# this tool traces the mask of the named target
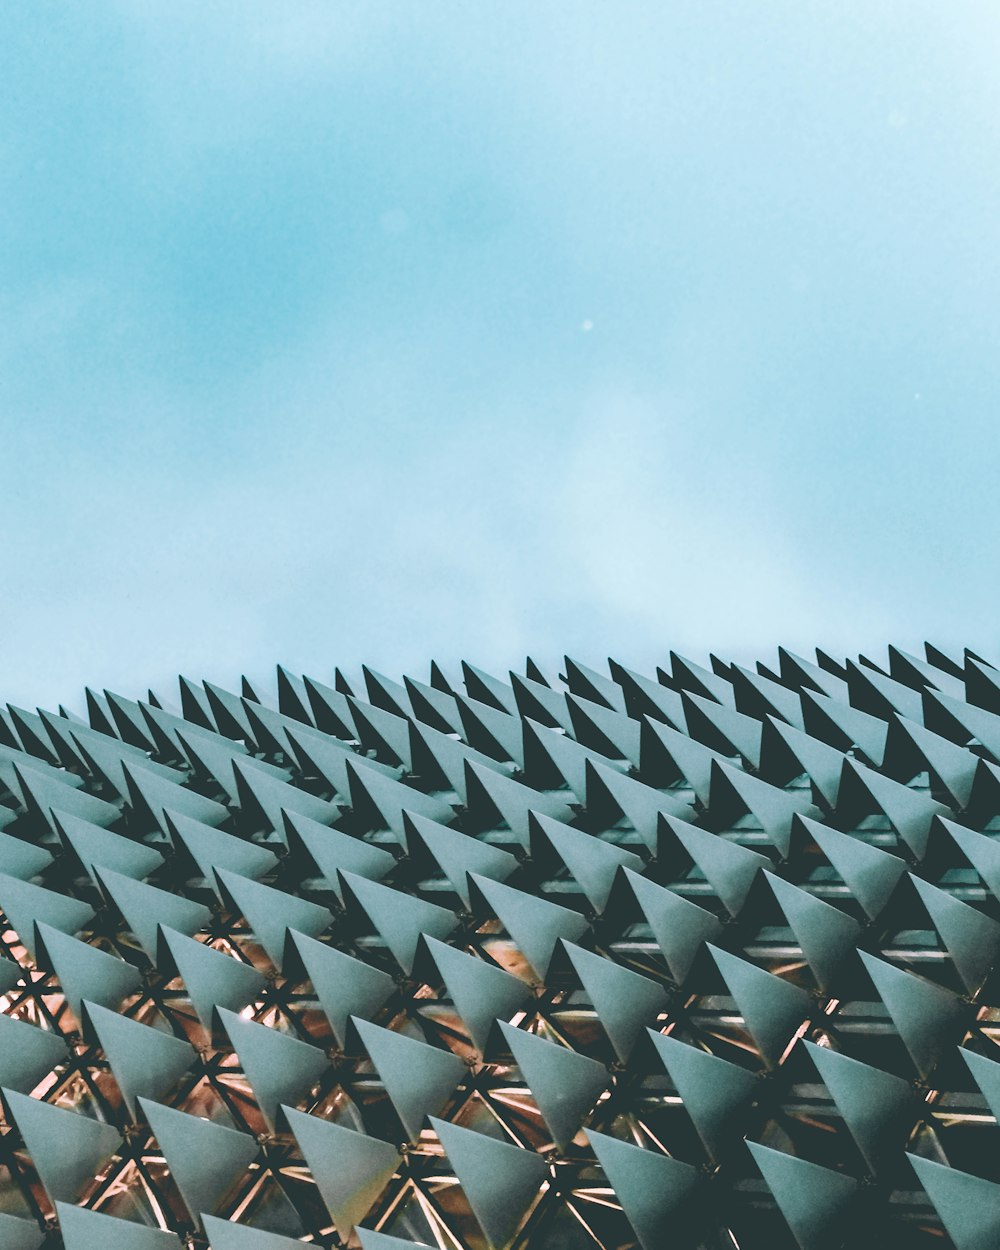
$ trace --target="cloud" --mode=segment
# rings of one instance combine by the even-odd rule
[[[322,676],[365,659],[391,672],[464,656],[502,669],[530,650],[554,667],[564,649],[597,663],[610,650],[649,668],[670,649],[750,653],[780,643],[856,650],[893,638],[916,647],[921,631],[988,649],[998,598],[983,569],[997,540],[995,415],[1000,386],[992,304],[999,260],[995,107],[985,8],[958,24],[932,4],[901,21],[891,6],[869,6],[863,19],[781,3],[773,10],[585,6],[568,26],[563,12],[517,3],[484,15],[464,5],[179,3],[166,24],[154,8],[121,2],[87,14],[22,8],[1,54],[7,82],[0,224],[9,257],[0,286],[0,409],[7,469],[0,504],[8,594],[2,696],[53,704],[95,681],[135,694],[182,669],[232,682],[243,668],[262,678],[277,657]]]

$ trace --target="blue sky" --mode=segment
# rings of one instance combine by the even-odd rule
[[[34,3],[5,6],[0,41],[0,527],[5,551],[0,696],[25,705],[79,704],[85,683],[136,696],[180,672],[230,683],[243,671],[266,680],[275,660],[326,679],[336,664],[423,673],[429,657],[507,668],[529,651],[553,669],[563,651],[595,663],[611,652],[646,668],[675,650],[768,657],[777,644],[855,652],[930,640],[996,652],[1000,523],[1000,18],[993,3],[516,3],[277,1]]]

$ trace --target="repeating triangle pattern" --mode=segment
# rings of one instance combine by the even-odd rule
[[[0,1250],[96,1250],[100,1246],[267,1250],[306,1244],[328,1250],[661,1250],[882,1250],[989,1250],[1000,1241],[1000,666],[928,645],[925,659],[891,646],[884,658],[778,655],[756,665],[670,655],[654,673],[573,659],[496,674],[468,662],[415,675],[298,674],[278,665],[272,691],[244,679],[238,690],[182,676],[173,695],[86,690],[79,713],[6,706],[0,719]]]

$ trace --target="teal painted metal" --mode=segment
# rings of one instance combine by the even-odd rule
[[[928,645],[926,661],[890,647],[886,665],[779,654],[776,666],[701,665],[676,655],[654,679],[611,661],[608,675],[567,658],[563,677],[548,679],[535,661],[505,678],[464,663],[459,684],[432,663],[429,682],[363,671],[363,686],[277,671],[276,700],[181,678],[179,708],[88,690],[88,720],[7,707],[0,750],[0,1070],[3,1106],[0,1247],[160,1247],[413,1246],[587,1250],[911,1246],[983,1250],[1000,1244],[1000,673],[978,657],[955,659]]]

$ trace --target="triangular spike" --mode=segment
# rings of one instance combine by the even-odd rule
[[[573,820],[574,811],[568,800],[555,793],[542,793],[508,777],[467,760],[466,766],[467,808],[472,821],[480,828],[493,828],[498,823],[505,824],[512,832],[516,840],[526,849],[530,846],[529,812],[539,812],[559,820]]]
[[[57,1201],[56,1208],[64,1250],[106,1250],[109,1246],[117,1250],[181,1250],[182,1245],[176,1233],[132,1222],[89,1209]],[[22,1250],[21,1243],[0,1240],[5,1250]],[[25,1243],[24,1250],[32,1243]]]
[[[981,758],[978,765],[969,804],[969,811],[976,814],[977,824],[989,821],[996,812],[1000,811],[1000,766],[985,758]]]
[[[413,711],[405,687],[362,664],[362,673],[370,703],[378,709],[405,719],[413,715]]]
[[[3,1096],[50,1200],[73,1202],[120,1145],[121,1135],[115,1127],[86,1116],[4,1088]]]
[[[905,971],[862,951],[860,956],[921,1078],[927,1079],[946,1049],[961,1042],[969,1008],[953,994],[938,985]]]
[[[463,726],[465,739],[469,745],[503,762],[511,761],[519,767],[523,767],[523,736],[519,717],[498,710],[492,706],[457,695],[456,700]]]
[[[48,851],[29,842],[5,833],[0,833],[0,861],[3,865],[7,875],[22,881],[29,881],[43,872],[53,861],[53,857]]]
[[[467,798],[465,766],[466,760],[472,760],[481,766],[509,775],[513,766],[503,764],[448,735],[441,733],[429,726],[414,722],[409,725],[412,771],[424,786],[432,789],[453,790],[464,804]]]
[[[530,965],[540,977],[544,978],[557,941],[561,938],[576,942],[589,930],[589,923],[580,913],[470,872],[470,878],[492,911],[499,919]]]
[[[161,924],[159,932],[162,946],[159,964],[172,963],[183,981],[192,1004],[204,1028],[211,1034],[214,1023],[213,1012],[218,1005],[237,1012],[260,997],[266,986],[266,978],[251,965]]]
[[[934,1161],[907,1152],[907,1157],[935,1208],[956,1250],[994,1250],[1000,1242],[1000,1185]]]
[[[753,1098],[757,1083],[752,1073],[728,1061],[669,1036],[649,1030],[649,1035],[660,1059],[674,1084],[709,1155],[714,1161],[719,1161],[742,1136],[741,1120],[743,1111]]]
[[[305,773],[317,775],[339,796],[339,800],[346,805],[350,797],[350,777],[347,766],[349,762],[362,762],[366,767],[395,779],[399,777],[400,769],[360,755],[348,744],[330,736],[303,727],[288,730],[287,736],[299,764]]]
[[[334,680],[335,689],[345,695],[351,697],[354,695],[354,690],[342,670],[339,667],[335,669]]]
[[[271,850],[217,829],[191,818],[165,809],[165,817],[174,845],[186,851],[207,883],[218,893],[215,868],[223,868],[255,880],[273,870],[278,864],[278,858]]]
[[[848,659],[847,664],[847,679],[851,704],[871,715],[889,720],[895,712],[912,719],[919,720],[922,714],[921,694],[910,687],[866,666],[862,667]]]
[[[219,826],[228,820],[229,812],[226,807],[193,791],[158,776],[146,769],[123,762],[123,769],[129,793],[129,804],[140,820],[156,825],[166,836],[169,832],[164,814],[166,809],[183,814],[213,826]]]
[[[341,1240],[346,1243],[353,1228],[370,1210],[401,1163],[399,1152],[395,1146],[346,1127],[285,1107],[283,1111]]]
[[[818,819],[822,814],[812,803],[807,792],[785,791],[724,762],[714,761],[712,765],[710,809],[713,821],[721,821],[723,825],[734,823],[743,813],[750,813],[758,820],[768,839],[784,858],[790,851],[792,822],[795,816],[804,815]]]
[[[380,880],[395,868],[396,860],[389,852],[335,828],[323,825],[301,814],[284,811],[285,833],[290,846],[300,843],[323,877],[342,903],[342,886],[339,874],[343,871],[372,880]]]
[[[329,1065],[325,1052],[316,1046],[258,1023],[246,1019],[219,1006],[218,1015],[227,1033],[262,1114],[270,1130],[274,1131],[279,1105],[297,1103],[312,1086],[316,1084]]]
[[[65,771],[69,769],[79,770],[84,766],[78,752],[69,748],[57,734],[49,731],[56,745],[62,767],[54,767],[22,750],[0,743],[0,777],[7,789],[16,794],[18,790],[15,765],[29,772],[34,772],[46,777],[52,782],[73,789],[84,789],[84,778],[75,771]],[[45,713],[54,722],[60,722],[65,726],[69,723]],[[72,744],[72,737],[67,727],[64,733]]]
[[[115,739],[118,735],[114,722],[105,699],[90,688],[86,686],[85,695],[90,726],[97,731],[108,735]]]
[[[645,864],[640,857],[624,848],[536,812],[531,812],[529,818],[536,860],[544,857],[544,846],[539,846],[540,839],[548,843],[579,885],[591,905],[598,914],[604,912],[615,878],[622,867],[641,872]]]
[[[359,1019],[354,1017],[353,1024],[381,1079],[387,1094],[410,1140],[418,1138],[427,1115],[439,1113],[468,1073],[463,1061],[453,1053]]]
[[[675,690],[625,668],[609,659],[609,666],[617,682],[621,685],[628,715],[638,721],[647,716],[666,723],[683,732],[686,728],[681,695]]]
[[[262,702],[261,696],[245,674],[241,676],[241,694],[244,699],[258,703]]]
[[[190,936],[212,922],[212,913],[206,906],[186,898],[131,879],[106,868],[94,868],[104,892],[117,908],[149,959],[154,962],[157,956],[158,926],[162,924]]]
[[[456,927],[457,917],[450,911],[409,894],[349,873],[341,873],[342,879],[401,968],[408,974],[412,971],[413,963],[421,936],[425,934],[441,938],[447,937]]]
[[[431,1123],[449,1158],[471,1208],[493,1250],[504,1250],[513,1239],[527,1211],[548,1175],[548,1168],[544,1159],[534,1152],[431,1116]]]
[[[982,879],[990,893],[1000,900],[1000,844],[987,835],[966,828],[943,818],[940,823]]]
[[[91,775],[111,789],[121,799],[127,799],[127,785],[123,766],[125,761],[138,768],[142,768],[175,784],[184,784],[187,775],[176,769],[154,761],[144,754],[133,752],[125,744],[99,734],[76,731],[73,735],[77,745],[79,755],[84,760]]]
[[[203,686],[183,675],[178,675],[178,684],[182,712],[185,719],[193,723],[215,731],[216,723],[210,700],[206,692],[207,683]]]
[[[930,830],[935,816],[952,816],[951,809],[927,796],[861,765],[849,758],[845,758],[837,808],[838,819],[852,823],[873,811],[883,813],[906,846],[919,861],[926,853]]]
[[[405,810],[403,814],[410,857],[414,857],[416,840],[425,846],[466,907],[471,906],[467,874],[471,871],[494,880],[505,881],[519,868],[518,860],[507,851],[476,839],[457,830]]]
[[[566,695],[560,691],[511,672],[509,676],[520,716],[523,720],[530,718],[549,728],[560,728],[571,735],[573,725]]]
[[[287,810],[299,813],[326,825],[334,823],[340,817],[340,807],[269,775],[235,757],[232,762],[240,808],[244,818],[260,829],[281,834],[283,829],[283,811]]]
[[[74,934],[85,928],[95,916],[93,909],[84,902],[56,893],[45,888],[0,873],[0,906],[9,924],[32,955],[37,956],[35,940],[35,923],[41,923],[68,935]]]
[[[974,658],[971,653],[967,653],[965,668],[965,697],[968,703],[995,713],[1000,713],[1000,674],[991,666]]]
[[[39,715],[7,703],[7,711],[11,724],[16,732],[15,741],[12,745],[23,748],[27,753],[54,767],[58,762],[46,733],[46,723]],[[112,727],[109,732],[115,737]]]
[[[858,1185],[854,1178],[802,1159],[748,1140],[747,1145],[795,1239],[802,1250],[827,1250],[842,1243],[846,1232],[846,1222],[857,1199]]]
[[[906,871],[906,863],[896,856],[851,836],[807,818],[799,817],[802,825],[825,857],[841,877],[868,917],[873,920],[881,913],[895,889],[900,878]]]
[[[928,769],[947,793],[951,805],[957,810],[964,810],[969,804],[979,762],[979,756],[915,722],[898,715],[890,725],[886,754],[886,767],[896,775],[900,781],[907,781],[917,773]],[[897,750],[900,759],[907,761],[901,772],[896,773],[892,763]]]
[[[959,681],[964,681],[964,671],[962,667],[952,656],[928,641],[924,641],[924,650],[929,663],[936,669],[943,672]]]
[[[276,667],[276,680],[279,710],[282,714],[303,722],[311,726],[313,722],[308,703],[308,698],[303,681],[279,664]]]
[[[93,732],[86,726],[80,726],[44,709],[39,708],[38,713],[47,732],[58,763],[55,767],[28,753],[18,744],[15,748],[3,741],[3,713],[0,709],[0,757],[3,761],[3,778],[9,789],[14,787],[9,779],[13,776],[11,765],[17,761],[28,767],[35,766],[42,771],[51,770],[52,778],[78,787],[83,785],[83,778],[75,772],[66,772],[61,770],[86,770],[86,764],[74,735],[74,730],[85,733]],[[12,722],[16,726],[17,722],[16,715],[11,715]],[[122,744],[124,751],[133,749]]]
[[[811,1014],[812,1004],[809,994],[800,987],[718,947],[709,945],[709,950],[766,1065],[770,1068],[777,1066],[792,1037]]]
[[[606,705],[610,709],[625,712],[625,698],[620,686],[610,678],[566,656],[565,663],[567,685],[572,693],[591,701]]]
[[[609,1038],[619,1060],[626,1064],[637,1040],[643,1035],[646,1026],[668,1007],[669,997],[664,988],[654,981],[615,962],[564,941],[563,947]]]
[[[982,1093],[987,1105],[995,1119],[1000,1117],[1000,1062],[962,1047],[958,1051]]]
[[[431,684],[435,689],[454,694],[456,693],[456,681],[448,675],[437,661],[431,659],[430,666],[430,680]]]
[[[731,683],[715,673],[671,651],[670,656],[672,682],[676,689],[693,691],[713,699],[729,707],[735,707],[735,699]]]
[[[890,644],[888,648],[889,674],[894,680],[901,682],[920,692],[928,686],[939,688],[949,687],[953,689],[963,690],[961,670],[956,673],[947,674],[940,668],[926,660],[922,660]]]
[[[385,764],[400,766],[407,771],[412,771],[412,762],[410,750],[410,722],[408,718],[353,698],[350,704],[361,745],[364,751],[373,753],[378,760]]]
[[[798,693],[764,676],[737,665],[731,669],[733,690],[736,708],[742,713],[763,722],[766,716],[776,716],[800,730],[804,730],[801,703]]]
[[[708,747],[727,756],[738,754],[754,768],[760,765],[762,728],[761,721],[701,696],[685,691],[681,696],[684,702],[686,723],[691,737]]]
[[[341,1048],[347,1046],[347,1026],[352,1015],[366,1020],[373,1018],[396,990],[396,983],[388,974],[331,946],[290,929],[288,937],[291,948],[286,954],[286,975],[291,975],[288,961],[298,962],[304,975],[311,983],[321,1007]]]
[[[162,709],[155,708],[148,704],[140,704],[142,711],[159,754],[182,761],[186,753],[181,749],[180,736],[185,735],[189,741],[207,739],[212,746],[220,747],[226,743],[236,754],[246,754],[247,748],[242,742],[237,742],[218,732],[193,723]]]
[[[587,1129],[587,1136],[600,1164],[644,1250],[659,1250],[675,1241],[678,1228],[690,1229],[695,1214],[687,1206],[701,1179],[699,1169],[678,1159]]]
[[[347,765],[353,816],[371,830],[391,830],[402,844],[404,838],[403,811],[412,811],[443,823],[451,822],[455,814],[452,805],[441,799],[421,792],[367,766],[360,758],[357,763],[349,760]]]
[[[677,893],[626,869],[625,877],[650,928],[653,938],[663,955],[672,978],[679,985],[686,980],[698,953],[706,942],[719,939],[723,927],[722,923],[715,915]]]
[[[404,685],[416,720],[445,734],[462,733],[462,723],[454,696],[450,693],[425,684],[409,677],[404,677]]]
[[[111,869],[136,880],[142,880],[164,864],[164,858],[158,851],[139,842],[53,808],[53,816],[60,836],[88,875],[92,877],[94,865]]]
[[[803,688],[800,695],[802,704],[805,732],[842,751],[857,746],[875,767],[880,767],[883,761],[888,730],[886,722],[830,697]]]
[[[1000,715],[936,691],[926,691],[924,698],[924,722],[928,728],[948,737],[963,746],[972,739],[976,739],[995,761],[1000,762]]]
[[[645,718],[641,730],[641,764],[640,771],[643,781],[652,785],[671,785],[681,779],[693,789],[699,801],[705,806],[709,804],[712,761],[725,759],[716,752],[667,725]]]
[[[333,923],[333,914],[322,906],[219,868],[217,872],[221,885],[243,915],[273,964],[280,970],[285,948],[286,930],[293,929],[315,938]]]
[[[823,803],[831,810],[836,806],[842,770],[843,756],[841,752],[828,744],[772,717],[764,721],[761,744],[760,774],[775,785],[783,785],[805,772]]]
[[[240,1223],[204,1214],[201,1221],[210,1240],[211,1250],[301,1250],[303,1243],[299,1240]]]
[[[741,910],[759,870],[772,867],[771,861],[759,853],[681,820],[671,817],[663,817],[661,826],[677,840],[704,875],[712,889],[733,917]]]
[[[250,730],[249,738],[259,753],[270,756],[283,756],[290,759],[292,754],[288,733],[303,728],[300,722],[284,715],[267,706],[252,700],[244,696],[240,701],[241,710]]]
[[[82,1023],[82,1002],[86,999],[112,1009],[119,1007],[122,1001],[140,988],[143,976],[132,964],[40,922],[36,922],[38,957],[42,966],[51,967],[76,1020]]]
[[[5,995],[23,978],[26,983],[30,982],[30,978],[25,970],[11,958],[0,958],[0,993]],[[74,939],[66,939],[71,941]]]
[[[357,1232],[360,1240],[361,1250],[430,1250],[425,1243],[415,1243],[409,1240],[358,1227]]]
[[[522,1010],[533,1000],[531,990],[524,982],[501,968],[430,937],[425,937],[424,941],[453,1003],[475,1046],[482,1055],[486,1050],[491,1031],[498,1019],[509,1019]]]
[[[190,1068],[198,1056],[190,1044],[158,1029],[149,1027],[95,1003],[85,1001],[83,1005],[84,1014],[106,1057],[132,1119],[136,1118],[138,1096],[157,1100],[170,1090]]]
[[[767,871],[765,875],[778,903],[784,913],[821,990],[829,993],[845,961],[854,951],[862,937],[862,929],[857,921],[837,908]]]
[[[203,779],[209,779],[219,786],[230,803],[238,803],[239,794],[232,762],[237,758],[248,767],[253,768],[281,781],[287,781],[292,775],[290,771],[247,754],[244,748],[234,742],[216,735],[211,735],[205,731],[189,732],[177,730],[176,738],[181,750],[196,774]]]
[[[659,846],[659,818],[661,814],[691,820],[696,814],[690,805],[666,793],[595,761],[587,761],[586,807],[589,817],[603,826],[612,826],[623,818],[633,827],[646,847],[655,854]]]
[[[31,765],[13,764],[16,792],[28,813],[46,825],[53,833],[57,832],[52,814],[52,808],[83,818],[103,827],[109,827],[118,823],[122,815],[117,807],[70,785],[52,780]]]
[[[511,688],[491,675],[462,660],[463,678],[469,697],[492,706],[514,717],[518,714],[517,704]]]
[[[567,1151],[591,1109],[608,1084],[608,1073],[604,1066],[595,1060],[506,1023],[501,1023],[500,1028],[536,1104],[551,1133],[556,1146],[563,1152]]]
[[[139,1106],[162,1152],[170,1172],[193,1219],[197,1224],[202,1213],[215,1214],[226,1196],[259,1153],[258,1142],[254,1137],[224,1125],[182,1112],[140,1097]]]
[[[525,718],[523,722],[524,742],[524,776],[527,784],[541,791],[566,787],[571,791],[570,801],[576,800],[581,802],[585,799],[586,767],[591,760],[605,760],[597,752],[576,742],[568,736]]]
[[[525,673],[530,680],[536,681],[542,684],[551,686],[551,682],[540,667],[531,656],[527,656],[525,663]]]
[[[357,739],[357,732],[346,695],[305,675],[303,681],[309,699],[314,721],[319,730],[345,741],[351,741]]]
[[[201,720],[194,719],[185,709],[185,718],[197,724],[205,724],[206,728],[215,729],[223,735],[237,741],[253,741],[253,734],[241,698],[236,694],[206,681],[203,684],[211,715]]]
[[[980,988],[1000,955],[1000,923],[935,886],[911,874],[910,878],[926,909],[968,993],[973,996]]]
[[[570,694],[565,700],[570,715],[572,735],[582,744],[613,760],[626,760],[636,769],[641,765],[641,726],[639,721],[621,712],[615,712],[600,705]]]
[[[897,1151],[917,1113],[917,1102],[912,1086],[901,1078],[826,1047],[807,1042],[807,1050],[870,1169],[874,1172]]]
[[[3,761],[3,771],[5,778],[12,775],[11,764],[20,763],[43,773],[53,780],[78,788],[83,786],[83,777],[64,770],[85,768],[85,762],[79,749],[78,736],[88,741],[94,738],[108,742],[104,735],[97,734],[84,725],[53,714],[40,708],[38,714],[47,732],[61,767],[54,767],[35,755],[7,745],[0,746],[0,757]],[[116,746],[120,752],[146,758],[145,753],[119,741]]]
[[[59,1034],[45,1031],[22,1020],[0,1013],[0,1086],[28,1095],[53,1068],[68,1061],[67,1044]]]

